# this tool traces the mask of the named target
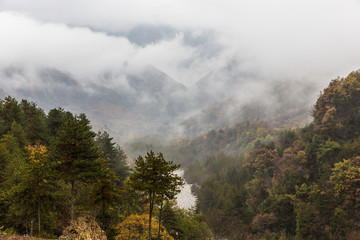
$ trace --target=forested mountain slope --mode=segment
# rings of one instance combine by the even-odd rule
[[[210,131],[197,137],[176,140],[166,146],[154,143],[134,142],[130,147],[139,152],[152,149],[164,152],[165,158],[182,164],[187,179],[195,184],[194,190],[198,198],[196,213],[173,209],[170,202],[163,208],[170,219],[163,224],[174,238],[185,239],[191,235],[200,237],[201,232],[208,232],[206,225],[202,222],[203,216],[216,238],[239,239],[356,239],[360,232],[359,201],[360,183],[360,71],[350,73],[346,78],[333,79],[320,95],[313,108],[313,121],[304,127],[287,129],[276,125],[276,118],[267,121],[259,115],[262,111],[257,104],[245,106],[242,110],[242,116],[233,127]],[[28,232],[35,217],[42,215],[37,232],[42,235],[58,236],[72,214],[91,213],[96,217],[109,236],[114,238],[114,223],[124,222],[135,213],[140,214],[146,212],[143,198],[123,188],[128,171],[123,150],[116,145],[107,133],[93,133],[85,115],[75,115],[62,109],[53,109],[46,113],[35,104],[24,100],[20,102],[8,96],[0,103],[0,161],[1,167],[0,188],[0,224],[21,233]],[[86,175],[71,169],[74,174],[68,175],[68,163],[53,160],[62,158],[68,130],[77,129],[80,138],[88,139],[79,146],[66,145],[76,153],[88,159],[89,164],[76,163],[84,167]],[[76,180],[77,192],[73,191],[73,184]],[[285,116],[280,114],[279,121]],[[108,197],[99,198],[103,194]]]
[[[57,69],[41,68],[31,71],[18,67],[8,67],[0,70],[0,97],[4,98],[9,95],[19,99],[23,98],[38,103],[46,112],[54,108],[61,107],[76,114],[85,113],[92,120],[92,124],[98,129],[109,130],[121,140],[132,135],[143,134],[154,135],[167,130],[160,127],[178,117],[180,113],[185,115],[195,107],[190,101],[185,101],[185,86],[175,81],[164,73],[157,69],[149,67],[141,72],[127,75],[109,71],[93,77],[97,81],[84,81],[71,74]]]
[[[351,72],[347,77],[332,80],[328,87],[321,93],[313,109],[313,122],[302,128],[283,130],[273,129],[270,124],[255,120],[239,124],[231,128],[212,131],[202,136],[172,144],[170,153],[177,156],[182,155],[184,163],[189,159],[195,160],[187,165],[186,176],[199,185],[195,190],[198,196],[198,209],[206,215],[207,222],[217,236],[232,239],[294,239],[357,239],[360,233],[359,203],[360,177],[360,72]]]

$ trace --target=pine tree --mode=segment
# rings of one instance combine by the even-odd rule
[[[48,140],[48,135],[46,125],[46,115],[42,109],[38,108],[36,104],[32,102],[28,102],[27,100],[22,100],[20,104],[21,109],[24,117],[24,129],[26,133],[27,137],[31,144],[35,145],[36,143],[46,144]]]
[[[139,156],[135,163],[136,165],[134,170],[129,179],[129,184],[132,189],[137,190],[141,192],[146,196],[149,203],[149,240],[153,239],[152,238],[151,233],[151,225],[152,215],[155,203],[162,204],[165,199],[173,199],[179,191],[179,187],[184,184],[183,180],[179,176],[174,174],[174,171],[180,168],[180,165],[174,165],[170,160],[169,162],[165,160],[162,153],[158,153],[156,157],[154,152],[150,151],[145,158]]]
[[[75,116],[68,119],[59,129],[53,141],[51,148],[51,158],[55,163],[56,169],[62,179],[67,183],[71,185],[71,211],[70,215],[73,221],[74,217],[75,191],[75,186],[77,182],[81,182],[85,183],[92,182],[99,173],[100,165],[98,160],[99,154],[94,141],[95,133],[91,131],[91,127],[89,125],[89,121],[83,113],[79,116]]]
[[[11,125],[14,121],[22,125],[24,117],[19,104],[18,104],[17,100],[9,96],[3,100],[1,101],[0,120],[1,118],[0,134],[4,134],[8,132],[10,130],[11,126]]]
[[[111,207],[116,205],[119,201],[120,195],[120,189],[117,188],[116,183],[118,182],[118,178],[114,172],[109,169],[108,165],[108,161],[101,156],[99,160],[100,164],[100,173],[93,187],[92,192],[90,197],[95,207],[100,207],[100,211],[99,216],[102,227],[106,232],[109,228],[109,226],[111,221],[111,217],[109,215],[107,210]]]
[[[11,126],[11,130],[7,133],[10,135],[14,136],[17,140],[17,143],[18,141],[20,147],[23,148],[27,145],[28,145],[28,141],[26,137],[25,131],[23,129],[20,124],[18,124],[14,121]]]
[[[104,155],[105,158],[108,162],[109,168],[118,176],[120,181],[123,181],[127,176],[130,170],[126,162],[126,158],[127,158],[124,152],[119,145],[116,144],[106,131],[102,133],[98,132],[95,142],[99,149]]]
[[[28,146],[25,148],[28,152],[27,162],[22,170],[20,182],[11,189],[8,194],[12,198],[10,209],[11,214],[15,215],[14,217],[21,220],[25,225],[32,221],[36,216],[38,225],[38,235],[41,235],[41,212],[44,212],[44,209],[49,207],[49,205],[53,199],[52,198],[53,193],[55,190],[55,185],[52,179],[52,172],[50,166],[46,147],[41,145],[37,145],[33,146]]]
[[[47,116],[46,123],[47,123],[47,127],[51,136],[55,136],[57,132],[64,122],[68,119],[72,117],[73,117],[72,113],[64,111],[64,109],[62,108],[55,108],[50,110]]]
[[[7,134],[0,139],[0,225],[9,227],[15,224],[9,224],[9,218],[8,214],[9,208],[14,199],[8,197],[8,193],[12,187],[20,182],[22,177],[22,169],[26,162],[19,144],[14,136]]]

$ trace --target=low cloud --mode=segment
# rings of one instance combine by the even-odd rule
[[[262,97],[272,83],[278,81],[284,82],[292,81],[297,83],[292,85],[300,96],[312,84],[310,101],[314,101],[318,92],[325,87],[332,78],[345,75],[360,68],[360,1],[354,0],[340,2],[336,0],[307,0],[299,1],[277,0],[246,0],[236,1],[200,0],[196,1],[188,0],[125,0],[121,1],[113,0],[50,0],[2,0],[0,4],[0,67],[3,71],[0,81],[0,87],[8,91],[21,87],[48,87],[50,83],[44,83],[37,73],[42,69],[57,69],[74,79],[91,93],[93,83],[111,89],[122,89],[130,92],[135,90],[129,85],[130,76],[142,76],[151,68],[163,73],[169,78],[188,87],[188,91],[173,91],[175,99],[190,99],[195,102],[201,102],[202,98],[213,98],[207,104],[231,98],[243,103],[248,98]],[[199,112],[201,108],[195,104],[194,112]]]
[[[269,79],[286,78],[310,79],[312,81],[320,81],[323,85],[331,78],[348,73],[359,68],[360,56],[360,31],[360,3],[356,0],[341,2],[334,0],[305,1],[267,0],[254,1],[250,0],[234,1],[201,0],[197,1],[185,0],[156,0],[152,1],[130,0],[119,1],[71,0],[54,1],[42,0],[33,1],[25,0],[3,0],[0,4],[0,29],[2,37],[0,61],[2,65],[31,64],[35,66],[51,65],[51,67],[67,70],[75,75],[93,76],[100,72],[115,69],[119,71],[136,71],[140,68],[150,65],[166,73],[179,82],[190,85],[236,59],[240,71],[255,72]]]
[[[169,39],[161,40],[145,46],[140,46],[130,41],[124,36],[112,36],[102,32],[96,32],[84,27],[70,27],[64,24],[56,23],[46,23],[40,22],[26,15],[14,12],[0,12],[0,31],[3,37],[0,46],[0,66],[5,67],[18,66],[22,68],[53,68],[68,72],[83,81],[98,81],[98,76],[106,72],[117,72],[133,74],[142,71],[150,66],[154,67],[164,72],[177,81],[187,85],[192,84],[203,77],[210,71],[223,66],[227,62],[221,63],[223,56],[209,57],[203,48],[184,43],[184,34],[180,32]]]

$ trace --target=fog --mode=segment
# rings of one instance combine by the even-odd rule
[[[99,87],[138,96],[140,105],[145,102],[156,104],[169,101],[177,102],[181,101],[183,105],[177,114],[163,113],[165,121],[178,124],[190,117],[198,116],[205,109],[216,103],[232,99],[238,103],[243,103],[249,99],[266,98],[268,102],[275,100],[271,95],[276,89],[270,90],[275,82],[289,82],[288,95],[298,95],[302,100],[301,104],[310,106],[320,91],[335,77],[342,76],[360,68],[360,1],[354,0],[345,1],[325,0],[312,1],[262,0],[223,1],[211,0],[155,0],[151,1],[127,0],[122,1],[68,0],[1,0],[0,5],[0,67],[1,71],[0,88],[7,93],[21,97],[18,89],[50,89],[62,84],[52,77],[45,80],[38,75],[44,69],[56,69],[75,81],[88,95],[95,94]],[[139,78],[146,79],[150,69],[155,69],[164,81],[171,81],[180,85],[171,85],[171,91],[162,90],[161,94],[170,94],[164,99],[133,86],[132,80]],[[226,115],[230,115],[238,108],[230,106]],[[153,118],[160,127],[163,122]],[[71,106],[76,110],[82,106]],[[140,116],[147,120],[146,114]]]
[[[360,2],[353,0],[342,2],[333,0],[299,1],[274,0],[270,1],[202,1],[179,0],[127,1],[92,1],[4,0],[0,3],[1,17],[1,51],[8,53],[0,55],[2,64],[13,64],[18,63],[38,65],[48,65],[78,73],[94,72],[129,64],[129,68],[137,68],[150,64],[160,69],[178,81],[187,84],[192,84],[211,71],[219,69],[235,58],[241,70],[261,72],[266,78],[275,77],[302,77],[317,76],[320,81],[332,77],[346,74],[358,68],[360,48],[358,44],[360,37]]]

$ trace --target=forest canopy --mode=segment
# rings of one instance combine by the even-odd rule
[[[302,128],[281,130],[273,128],[264,122],[254,120],[250,122],[240,122],[234,127],[210,132],[202,138],[196,138],[171,147],[178,152],[186,152],[189,166],[186,171],[187,178],[198,184],[196,191],[198,198],[198,209],[205,215],[206,221],[216,237],[233,239],[357,239],[360,233],[360,197],[360,147],[360,71],[350,73],[346,78],[333,79],[320,95],[313,108],[313,122]],[[194,160],[199,152],[208,153]]]

